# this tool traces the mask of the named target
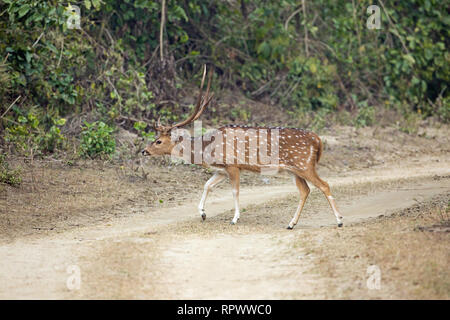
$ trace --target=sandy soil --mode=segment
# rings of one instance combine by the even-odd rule
[[[202,224],[196,210],[198,198],[194,197],[182,205],[152,208],[130,214],[110,217],[107,221],[46,234],[37,233],[5,242],[0,246],[0,298],[54,299],[59,298],[165,299],[169,298],[200,299],[294,299],[327,297],[327,283],[315,271],[314,260],[296,240],[307,230],[336,230],[334,218],[323,196],[314,188],[298,226],[292,232],[284,229],[295,210],[296,190],[291,184],[247,186],[241,190],[241,206],[244,210],[237,226],[228,225],[232,217],[232,196],[228,188],[217,189],[207,201],[207,220]],[[400,210],[430,199],[435,195],[450,193],[450,158],[445,156],[437,158],[425,156],[397,165],[382,166],[324,177],[331,185],[345,219],[346,226]],[[74,277],[72,265],[80,271],[81,289],[73,289],[66,283]],[[448,178],[432,179],[437,176]]]
[[[373,298],[411,297],[410,293],[391,283],[387,290],[373,294],[364,287],[366,265],[372,258],[354,260],[343,256],[362,256],[364,250],[375,250],[385,227],[383,218],[405,209],[429,202],[437,196],[445,203],[450,201],[450,142],[447,128],[423,128],[418,136],[410,136],[392,128],[362,128],[341,127],[322,136],[326,149],[318,169],[320,176],[330,184],[338,205],[345,218],[343,228],[337,228],[333,215],[324,196],[313,187],[298,224],[292,232],[285,229],[297,206],[298,195],[290,176],[265,177],[249,174],[243,174],[241,186],[241,219],[235,227],[229,224],[233,215],[233,201],[228,183],[221,184],[210,195],[206,204],[207,221],[201,222],[197,209],[203,185],[211,173],[192,166],[175,165],[164,159],[136,159],[113,165],[109,164],[78,161],[67,164],[60,160],[38,161],[34,163],[21,162],[24,182],[19,189],[0,184],[0,299],[56,299],[178,299],[236,299]],[[415,241],[418,252],[422,242],[439,251],[439,261],[431,261],[430,283],[445,283],[436,298],[450,298],[449,275],[445,272],[435,276],[434,270],[447,269],[450,259],[448,237],[429,238],[425,233],[421,238],[410,236],[382,242],[385,246],[395,246],[396,241]],[[400,216],[395,227],[386,224],[386,229],[404,235],[408,220]],[[420,259],[434,260],[433,250],[427,250],[428,256],[406,257],[403,265],[411,259],[424,266]],[[367,243],[374,239],[375,249],[362,242],[361,234],[367,236]],[[390,259],[391,255],[380,252],[378,258]],[[402,242],[403,250],[409,252],[413,248]],[[123,143],[124,148],[132,144],[131,140]],[[394,263],[401,254],[394,252]],[[334,276],[339,272],[344,273],[341,277]],[[430,291],[423,290],[421,297]]]

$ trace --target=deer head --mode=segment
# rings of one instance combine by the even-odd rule
[[[178,123],[172,125],[166,126],[161,125],[160,117],[154,125],[154,129],[157,133],[155,140],[146,147],[142,152],[143,155],[166,155],[171,154],[172,150],[176,146],[176,141],[172,141],[171,136],[171,130],[175,128],[182,127],[198,119],[201,115],[206,107],[212,99],[214,94],[209,95],[210,87],[211,83],[212,73],[209,74],[207,88],[206,93],[203,97],[203,89],[204,83],[206,76],[206,66],[205,64],[202,78],[199,95],[195,107],[194,112],[185,120]]]

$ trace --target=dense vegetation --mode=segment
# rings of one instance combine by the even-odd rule
[[[67,5],[67,1],[3,0],[0,4],[0,126],[2,144],[15,152],[30,155],[48,154],[63,148],[68,136],[76,137],[80,143],[79,156],[90,157],[114,152],[115,143],[108,138],[118,124],[151,138],[148,125],[158,114],[166,121],[176,120],[188,111],[190,106],[183,97],[192,95],[199,81],[200,67],[205,63],[214,67],[214,90],[224,92],[228,90],[239,91],[251,99],[281,106],[290,114],[294,124],[307,115],[316,114],[315,125],[328,114],[343,111],[349,113],[357,126],[372,125],[375,110],[390,109],[406,119],[432,117],[444,122],[450,121],[449,75],[450,55],[448,51],[450,23],[447,1],[429,0],[389,1],[355,0],[350,1],[316,0],[251,1],[247,0],[188,0],[135,1],[89,0],[72,2],[81,9],[80,29],[71,28],[77,16]],[[366,8],[374,3],[381,8],[381,29],[368,29],[365,24],[370,15]]]

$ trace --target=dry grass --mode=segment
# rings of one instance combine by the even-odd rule
[[[313,272],[318,272],[327,279],[328,289],[326,294],[328,298],[347,299],[450,299],[450,226],[450,193],[433,199],[430,203],[420,204],[400,212],[390,217],[381,217],[368,222],[360,223],[346,226],[344,230],[306,230],[298,244],[306,248],[308,253],[313,255],[316,268]],[[367,268],[371,265],[377,265],[381,271],[381,288],[377,290],[369,290],[366,284],[368,277]]]
[[[19,163],[24,170],[23,182],[19,188],[2,185],[3,191],[0,197],[0,239],[11,240],[20,236],[40,233],[59,232],[69,228],[98,223],[120,215],[136,213],[154,207],[176,205],[194,195],[200,196],[201,190],[200,186],[206,181],[208,174],[195,168],[150,166],[145,167],[147,176],[144,180],[142,173],[133,171],[129,166],[109,165],[93,162],[82,163],[70,166],[54,162],[37,162],[33,164]],[[183,182],[190,181],[189,185]]]
[[[174,206],[195,198],[199,200],[203,185],[211,174],[207,170],[192,166],[170,164],[166,159],[148,159],[139,158],[114,164],[106,164],[94,161],[68,161],[51,159],[47,160],[36,160],[30,164],[17,160],[13,167],[21,167],[23,182],[17,189],[0,183],[0,240],[11,240],[20,236],[62,231],[71,228],[101,222],[120,215],[138,213],[153,207]],[[413,137],[385,128],[364,128],[357,130],[345,126],[329,134],[336,138],[337,145],[327,146],[319,170],[320,175],[339,174],[358,168],[365,168],[401,157],[403,159],[419,152],[439,156],[447,153],[440,146],[446,146],[448,139],[446,128],[439,129],[433,138]],[[261,176],[244,174],[241,179],[242,185],[262,185]],[[270,177],[270,184],[286,183],[286,177]],[[218,188],[229,188],[228,184],[224,183]],[[388,145],[379,141],[389,141]],[[373,159],[373,154],[377,154],[377,159]]]
[[[151,159],[141,167],[138,161],[130,161],[119,164],[104,163],[99,161],[81,161],[69,165],[60,161],[35,161],[31,163],[16,160],[15,165],[23,170],[21,186],[13,187],[0,183],[0,241],[10,241],[20,236],[58,232],[72,228],[101,223],[115,217],[144,212],[152,208],[161,207],[176,206],[195,199],[200,199],[204,184],[212,174],[199,166],[173,165],[163,159],[159,162]],[[257,185],[262,183],[260,176],[245,174],[241,179],[243,185]],[[270,180],[273,185],[286,182],[286,177],[275,177]],[[229,188],[228,183],[224,183],[218,188]]]

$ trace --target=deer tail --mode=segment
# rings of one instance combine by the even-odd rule
[[[316,163],[318,163],[320,159],[323,152],[323,144],[320,138],[318,138],[319,142],[319,147],[317,153],[316,159]]]

